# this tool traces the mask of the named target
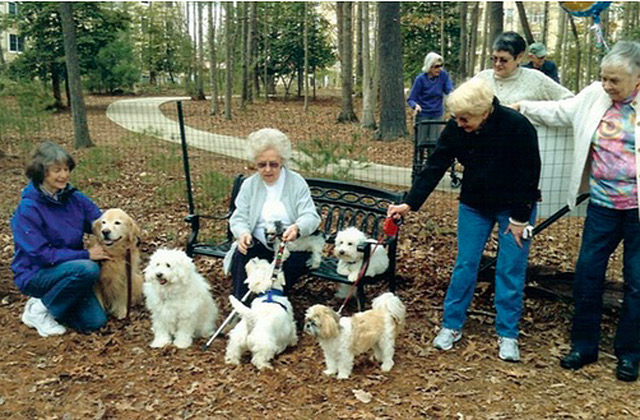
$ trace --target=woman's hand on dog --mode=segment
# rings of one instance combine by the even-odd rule
[[[388,208],[387,213],[387,217],[391,217],[395,220],[399,220],[399,219],[407,214],[411,207],[407,204],[403,203],[404,204],[394,205],[390,205]]]
[[[239,238],[238,243],[238,249],[243,255],[247,255],[248,250],[252,245],[253,239],[251,234],[249,233],[245,233]]]
[[[89,253],[89,256],[90,260],[96,261],[111,260],[111,257],[106,251],[100,244],[96,244],[94,245],[88,249]]]
[[[285,242],[292,241],[296,240],[299,236],[299,227],[294,223],[287,228],[283,234],[282,238]]]

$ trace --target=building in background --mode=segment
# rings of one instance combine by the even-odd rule
[[[0,62],[10,62],[18,56],[25,48],[24,37],[20,36],[16,28],[11,24],[9,20],[12,16],[16,16],[19,11],[19,2],[0,2],[0,38],[1,46],[0,53],[3,55],[0,58]]]

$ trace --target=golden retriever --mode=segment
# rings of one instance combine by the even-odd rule
[[[93,224],[94,240],[102,245],[112,259],[101,262],[100,280],[94,288],[98,300],[106,311],[119,319],[125,318],[127,314],[127,269],[126,252],[130,249],[131,261],[131,305],[136,304],[141,299],[143,279],[140,267],[140,255],[138,247],[138,238],[140,234],[140,228],[128,214],[120,209],[114,208],[106,211]]]

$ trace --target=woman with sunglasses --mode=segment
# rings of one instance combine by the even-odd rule
[[[497,98],[504,104],[509,104],[525,100],[558,100],[574,96],[572,92],[567,89],[537,70],[520,67],[526,51],[526,42],[517,32],[509,31],[499,35],[493,43],[492,62],[492,69],[483,70],[475,76],[488,82],[494,91]]]
[[[308,186],[303,177],[287,168],[286,164],[292,155],[292,147],[289,138],[279,130],[267,128],[252,132],[247,139],[249,155],[258,172],[244,181],[235,202],[236,208],[229,221],[230,229],[236,239],[225,260],[225,268],[228,267],[233,279],[233,295],[241,300],[247,290],[245,265],[252,257],[273,260],[275,250],[267,243],[265,228],[268,222],[281,221],[284,229],[282,236],[283,241],[291,241],[301,236],[308,236],[318,228],[321,220],[317,212]],[[285,294],[305,270],[307,261],[310,256],[310,252],[292,252],[282,266],[286,279]]]

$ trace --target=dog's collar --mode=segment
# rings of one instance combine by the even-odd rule
[[[257,298],[261,298],[266,296],[266,298],[261,302],[274,303],[279,305],[286,311],[288,311],[288,308],[282,303],[273,299],[273,296],[284,296],[284,294],[282,290],[274,289],[269,289],[266,293],[262,293],[258,295],[257,294]]]

